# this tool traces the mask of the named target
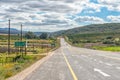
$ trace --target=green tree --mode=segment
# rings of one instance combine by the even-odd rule
[[[39,36],[41,40],[42,39],[47,39],[48,38],[48,34],[47,33],[43,33]]]
[[[33,39],[37,37],[36,36],[33,32],[28,31],[30,32],[28,32],[25,34],[25,38],[29,39]]]

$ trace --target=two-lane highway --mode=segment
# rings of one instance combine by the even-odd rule
[[[55,53],[46,61],[41,65],[33,72],[24,79],[25,80],[120,80],[120,54],[113,53],[109,52],[94,50],[87,49],[83,48],[79,48],[71,46],[63,39],[61,39],[61,47],[52,53]]]

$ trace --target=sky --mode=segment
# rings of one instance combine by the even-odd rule
[[[51,32],[73,28],[91,24],[95,24],[112,23],[119,23],[120,21],[120,0],[0,0],[0,28],[8,27],[8,21],[10,18],[11,22],[11,27],[19,30],[20,29],[20,25],[23,24],[23,27],[24,31],[43,32]]]

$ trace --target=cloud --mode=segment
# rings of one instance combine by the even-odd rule
[[[107,16],[107,19],[111,22],[119,23],[118,22],[120,23],[120,16],[115,16],[109,15],[111,16]]]
[[[99,3],[103,5],[105,5],[103,6],[109,8],[107,9],[112,11],[116,11],[120,12],[120,0],[98,0]]]
[[[26,0],[0,0],[1,3],[22,3]]]
[[[38,9],[39,11],[50,12],[64,13],[68,13],[76,10],[75,9],[73,6],[74,6],[74,3],[70,4],[72,3],[65,3],[64,1],[60,1],[58,2],[51,0],[49,0],[45,1],[47,0],[43,0],[41,1],[30,1],[25,3],[25,5],[29,6],[31,8]]]
[[[74,20],[78,22],[79,23],[89,22],[90,23],[103,23],[104,21],[104,20],[98,17],[90,16],[77,16]]]
[[[92,0],[0,0],[0,27],[2,26],[6,27],[8,22],[8,19],[11,19],[12,23],[12,27],[20,29],[19,28],[18,26],[23,23],[26,30],[41,31],[51,31],[67,29],[80,26],[83,23],[87,24],[94,23],[101,23],[105,22],[103,18],[100,18],[99,16],[91,16],[86,14],[94,14],[96,15],[97,12],[101,12],[101,8],[103,7],[107,7],[108,9],[109,10],[120,11],[119,0],[98,0],[98,3],[94,3],[90,1]],[[82,14],[85,10],[85,15],[82,15]],[[115,20],[110,20],[111,22]],[[109,19],[109,18],[110,17],[106,18]]]

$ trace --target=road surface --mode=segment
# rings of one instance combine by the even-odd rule
[[[71,46],[63,39],[61,39],[61,47],[52,53],[54,53],[54,54],[38,68],[25,78],[24,80],[120,80],[120,54],[116,53],[102,51],[86,49],[84,48],[79,48]]]

